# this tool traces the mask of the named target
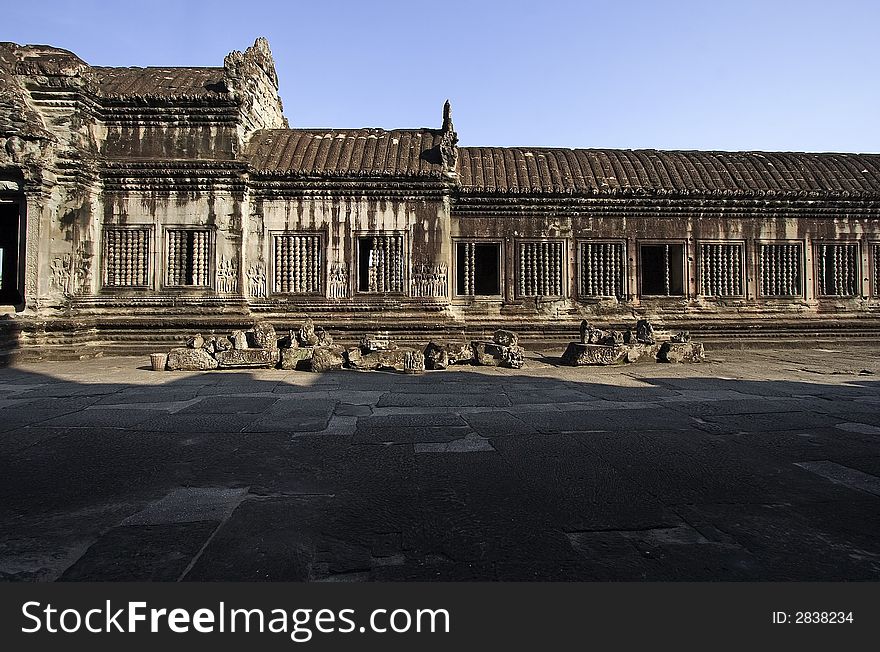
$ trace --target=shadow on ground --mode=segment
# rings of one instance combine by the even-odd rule
[[[158,374],[143,370],[139,359],[114,359],[0,370],[0,533],[0,577],[13,580],[880,580],[880,382],[855,375],[792,380],[732,379],[725,364],[684,367],[653,365],[597,372],[541,366],[532,370],[460,369],[415,376],[350,372],[319,375],[277,371]],[[784,375],[791,361],[763,362]]]

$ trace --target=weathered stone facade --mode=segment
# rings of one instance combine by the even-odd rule
[[[2,255],[0,346],[8,352],[84,355],[99,350],[153,349],[184,331],[223,332],[246,327],[258,316],[283,330],[315,314],[346,342],[377,328],[408,334],[423,344],[432,338],[483,336],[507,324],[524,337],[565,337],[585,318],[612,328],[640,316],[669,327],[707,333],[849,330],[877,334],[880,309],[880,155],[732,152],[682,152],[460,147],[448,103],[439,129],[290,129],[284,116],[268,42],[260,38],[251,48],[230,54],[217,68],[111,68],[90,66],[70,52],[50,47],[0,44],[0,248]]]

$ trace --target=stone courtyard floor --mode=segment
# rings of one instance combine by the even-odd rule
[[[880,371],[877,348],[842,346],[774,351],[709,351],[707,363],[695,365],[642,364],[610,368],[563,368],[534,351],[523,370],[463,367],[416,376],[377,372],[310,373],[278,371],[150,372],[147,358],[112,358],[22,365],[0,371],[0,578],[11,580],[863,580],[880,580]]]

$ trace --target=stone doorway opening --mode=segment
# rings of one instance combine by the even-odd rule
[[[684,245],[679,243],[659,243],[657,244],[643,244],[640,248],[640,290],[642,295],[657,296],[684,296]]]
[[[0,200],[0,305],[18,305],[23,303],[23,298],[19,259],[19,254],[21,246],[21,225],[20,204],[13,200]]]

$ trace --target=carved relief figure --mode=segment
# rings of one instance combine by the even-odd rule
[[[220,293],[233,294],[237,292],[238,288],[238,273],[237,264],[235,260],[223,257],[218,265],[217,274],[217,288]]]
[[[267,296],[267,292],[265,266],[265,262],[261,258],[258,263],[248,268],[247,273],[249,284],[249,295],[253,297],[264,298]]]
[[[413,266],[411,280],[411,296],[416,297],[443,297],[448,296],[448,267],[445,263],[436,264],[420,263]]]
[[[348,268],[345,263],[335,262],[331,264],[329,272],[329,297],[334,299],[345,298],[348,296]]]
[[[93,256],[91,252],[87,252],[84,245],[80,245],[74,252],[65,254],[54,258],[51,264],[52,274],[52,283],[66,298],[87,293],[91,278],[91,261]]]

